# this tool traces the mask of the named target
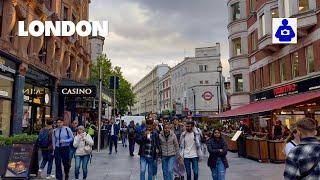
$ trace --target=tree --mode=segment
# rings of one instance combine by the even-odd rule
[[[121,114],[125,114],[128,110],[128,106],[133,106],[134,104],[134,95],[132,91],[132,87],[130,83],[124,78],[121,71],[121,67],[115,66],[113,69],[112,66],[111,60],[106,57],[106,55],[102,55],[97,58],[97,62],[93,64],[91,70],[91,76],[89,80],[91,83],[96,84],[98,85],[99,79],[99,70],[101,65],[102,67],[102,82],[104,87],[110,92],[111,92],[110,96],[113,98],[114,93],[113,89],[109,89],[109,80],[111,76],[118,76],[119,78],[119,86],[120,86],[118,90],[116,90],[116,106],[118,110]]]

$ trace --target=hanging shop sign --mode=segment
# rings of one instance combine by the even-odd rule
[[[15,63],[11,62],[10,62],[2,57],[0,57],[0,70],[5,73],[8,72],[12,74],[15,74],[16,72],[16,67]]]
[[[315,77],[317,78],[314,78],[306,80],[291,84],[285,85],[286,86],[277,87],[273,89],[257,93],[252,95],[251,97],[251,101],[257,101],[275,98],[286,96],[290,95],[297,94],[310,91],[319,90],[320,90],[320,77]]]
[[[213,98],[213,94],[209,91],[207,91],[202,94],[203,99],[207,100],[205,101],[209,101]]]
[[[59,94],[63,96],[83,97],[95,97],[96,95],[96,86],[66,86],[64,87],[60,87],[59,90]]]

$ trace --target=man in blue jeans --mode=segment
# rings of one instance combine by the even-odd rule
[[[187,176],[187,180],[191,180],[191,164],[194,176],[194,180],[198,180],[199,170],[199,160],[201,148],[200,138],[200,134],[198,130],[194,127],[194,122],[192,121],[187,121],[186,126],[186,131],[182,133],[180,140],[180,155],[184,158],[184,162]]]
[[[159,138],[158,134],[154,131],[153,130],[153,121],[151,120],[147,120],[146,125],[147,123],[147,129],[144,131],[140,132],[137,136],[137,142],[140,146],[139,150],[140,160],[140,180],[145,180],[145,173],[148,165],[148,180],[152,180],[154,174],[156,163],[155,165],[159,152],[160,154],[160,149]]]
[[[56,178],[59,180],[63,180],[62,168],[61,163],[63,164],[64,168],[65,180],[69,180],[70,162],[70,154],[69,147],[74,138],[73,134],[70,128],[66,126],[64,126],[64,120],[60,117],[57,121],[57,128],[53,130],[52,141],[54,151],[56,170]]]
[[[119,134],[120,129],[119,125],[116,124],[114,119],[111,119],[110,123],[107,128],[108,133],[109,135],[110,143],[109,150],[109,154],[112,154],[112,148],[114,144],[115,147],[115,152],[117,153],[118,136]]]

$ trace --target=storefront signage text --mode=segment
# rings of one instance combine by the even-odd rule
[[[59,92],[60,92],[61,95],[66,96],[76,96],[83,97],[81,96],[90,97],[95,97],[96,95],[96,87],[94,86],[85,86],[81,87],[61,87]]]
[[[9,72],[13,74],[17,73],[16,72],[16,70],[11,68],[11,67],[5,65],[6,61],[0,57],[0,69],[4,72]]]
[[[274,95],[277,95],[287,93],[296,91],[298,86],[295,84],[291,84],[289,85],[284,86],[277,88],[276,87],[273,91]]]

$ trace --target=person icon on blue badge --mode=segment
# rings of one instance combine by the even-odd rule
[[[291,26],[289,24],[288,26],[288,21],[287,19],[283,19],[282,22],[282,24],[278,29],[275,35],[275,37],[277,37],[278,38],[280,42],[290,42],[293,37],[294,39],[295,35],[295,34]]]

